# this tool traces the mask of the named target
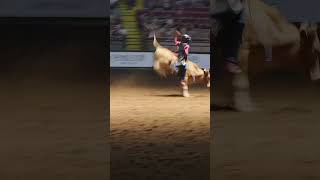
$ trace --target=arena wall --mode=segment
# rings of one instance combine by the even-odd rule
[[[153,66],[153,52],[110,52],[110,66],[113,68],[152,68]],[[204,68],[210,68],[210,55],[208,54],[204,54],[194,53],[189,55],[190,60],[191,60],[199,65]]]

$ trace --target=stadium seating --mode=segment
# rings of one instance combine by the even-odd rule
[[[126,36],[125,35],[125,30],[122,26],[120,16],[121,18],[121,14],[117,7],[118,3],[117,1],[113,1],[111,5],[110,3],[110,42],[111,50],[125,50],[125,46],[124,41]]]
[[[180,9],[186,9],[203,8],[207,10],[207,9],[209,6],[209,0],[149,0],[145,1],[145,8],[150,10],[161,9],[165,10]]]
[[[137,17],[140,24],[141,30],[144,34],[142,41],[146,42],[145,43],[145,49],[149,51],[153,49],[151,41],[153,37],[153,33],[156,32],[157,36],[162,43],[170,42],[173,46],[173,38],[175,34],[175,31],[177,28],[181,28],[182,32],[186,32],[192,37],[193,41],[192,47],[192,51],[209,52],[209,38],[210,34],[209,13],[201,11],[191,11],[181,10],[173,11],[149,10],[145,10],[138,13]]]
[[[209,34],[210,28],[209,9],[208,0],[150,0],[146,1],[144,9],[137,12],[136,16],[141,33],[142,51],[153,51],[154,49],[152,45],[153,33],[156,32],[158,38],[161,43],[167,47],[174,49],[173,39],[177,28],[180,28],[182,32],[188,33],[192,38],[192,47],[191,52],[197,52],[206,53],[210,52],[210,45],[209,41],[210,33]],[[125,43],[121,43],[125,38],[124,33],[120,33],[124,30],[119,30],[119,21],[115,23],[110,26],[114,33],[120,35],[112,36],[111,41],[111,50],[118,50],[125,49]]]

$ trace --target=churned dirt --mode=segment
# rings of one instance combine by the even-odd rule
[[[209,179],[210,157],[209,150],[210,112],[209,114],[210,92],[206,87],[190,87],[191,98],[186,98],[180,97],[180,92],[175,79],[161,79],[150,70],[139,70],[135,71],[119,70],[115,70],[111,72],[110,113],[111,120],[110,124],[111,136],[111,179],[124,180],[138,179],[141,180],[164,180],[180,180]]]

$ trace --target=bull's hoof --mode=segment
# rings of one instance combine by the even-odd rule
[[[249,93],[246,91],[236,91],[234,95],[234,105],[236,110],[242,112],[252,112],[257,110],[255,106],[252,102]]]
[[[236,108],[235,110],[234,106],[226,104],[226,105],[211,104],[210,107],[210,111],[236,111]]]
[[[242,112],[252,112],[257,111],[257,108],[255,106],[251,105],[236,105],[235,108],[237,111]]]
[[[190,97],[190,94],[189,93],[185,93],[184,92],[183,97]]]

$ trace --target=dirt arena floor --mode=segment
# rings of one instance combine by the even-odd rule
[[[105,40],[101,37],[105,37],[105,30],[100,28],[70,28],[41,25],[2,25],[1,31],[0,54],[0,105],[1,109],[0,118],[1,145],[0,152],[0,179],[9,180],[31,179],[36,180],[52,179],[67,180],[86,180],[90,179],[105,180],[107,176],[106,165],[106,135],[105,108],[107,99],[105,75],[105,69],[101,69],[104,58],[107,54],[104,47]]]
[[[151,70],[125,70],[117,69],[111,71],[110,113],[111,121],[111,179],[124,180],[130,180],[134,179],[145,180],[182,180],[209,179],[210,159],[209,145],[210,115],[209,109],[210,97],[210,91],[204,87],[190,87],[191,98],[184,98],[179,96],[180,91],[174,79],[162,80]]]
[[[320,131],[319,110],[320,86],[306,81],[300,74],[281,73],[277,74],[265,69],[270,74],[253,79],[251,90],[253,99],[258,109],[256,112],[245,113],[228,111],[211,111],[212,125],[214,133],[213,139],[213,144],[211,149],[213,153],[211,170],[214,180],[255,180],[259,179],[274,180],[303,180],[320,179],[320,155],[319,157],[320,147],[319,139]],[[217,88],[214,94],[211,94],[212,98],[218,98],[222,103],[224,90]],[[260,68],[264,66],[260,62]]]

